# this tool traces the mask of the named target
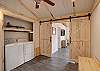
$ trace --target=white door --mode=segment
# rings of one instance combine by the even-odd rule
[[[10,44],[5,46],[5,57],[6,61],[5,59],[6,67],[6,71],[10,71],[12,69],[17,67],[18,65],[18,48],[15,46],[18,44],[14,43],[16,44]]]
[[[33,57],[32,47],[32,43],[24,43],[24,54],[25,62],[26,62],[32,59]]]

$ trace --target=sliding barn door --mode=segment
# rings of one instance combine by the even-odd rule
[[[70,55],[71,59],[75,59],[77,62],[78,56],[83,56],[90,57],[90,22],[88,18],[80,18],[76,19],[72,19],[71,23],[70,24],[70,32],[71,30],[70,35],[71,39],[70,37],[71,42],[70,47]]]
[[[52,39],[51,41],[52,37],[51,38],[52,34],[52,24],[49,22],[45,23],[42,23],[40,26],[40,43],[41,55],[49,56],[50,57],[51,56],[52,44]]]

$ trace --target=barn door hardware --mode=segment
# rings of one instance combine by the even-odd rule
[[[91,14],[92,13],[88,13],[89,20],[90,20]]]
[[[75,2],[73,0],[73,7],[75,7]]]
[[[83,45],[83,40],[82,42],[82,47]]]
[[[71,36],[70,38],[70,44],[71,42]]]
[[[69,18],[71,23],[71,16]]]
[[[50,43],[52,41],[52,37],[50,37]]]
[[[89,17],[90,20],[91,13],[89,13],[85,15],[73,16],[72,16],[65,18],[53,19],[52,20],[53,21],[65,20],[70,19],[71,22],[71,19],[75,18],[88,17]],[[40,21],[40,23],[48,22],[52,21],[51,20],[47,20],[45,21]]]

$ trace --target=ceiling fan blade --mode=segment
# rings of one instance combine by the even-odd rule
[[[52,2],[53,1],[47,0],[42,0],[45,2],[53,6],[56,4]]]

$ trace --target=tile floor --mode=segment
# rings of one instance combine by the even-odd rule
[[[78,64],[68,63],[66,59],[64,59],[56,57],[48,57],[41,55],[31,60],[16,68],[10,71],[78,71]]]
[[[52,57],[55,57],[63,59],[69,60],[69,48],[59,48],[58,51],[53,54],[52,53]]]

